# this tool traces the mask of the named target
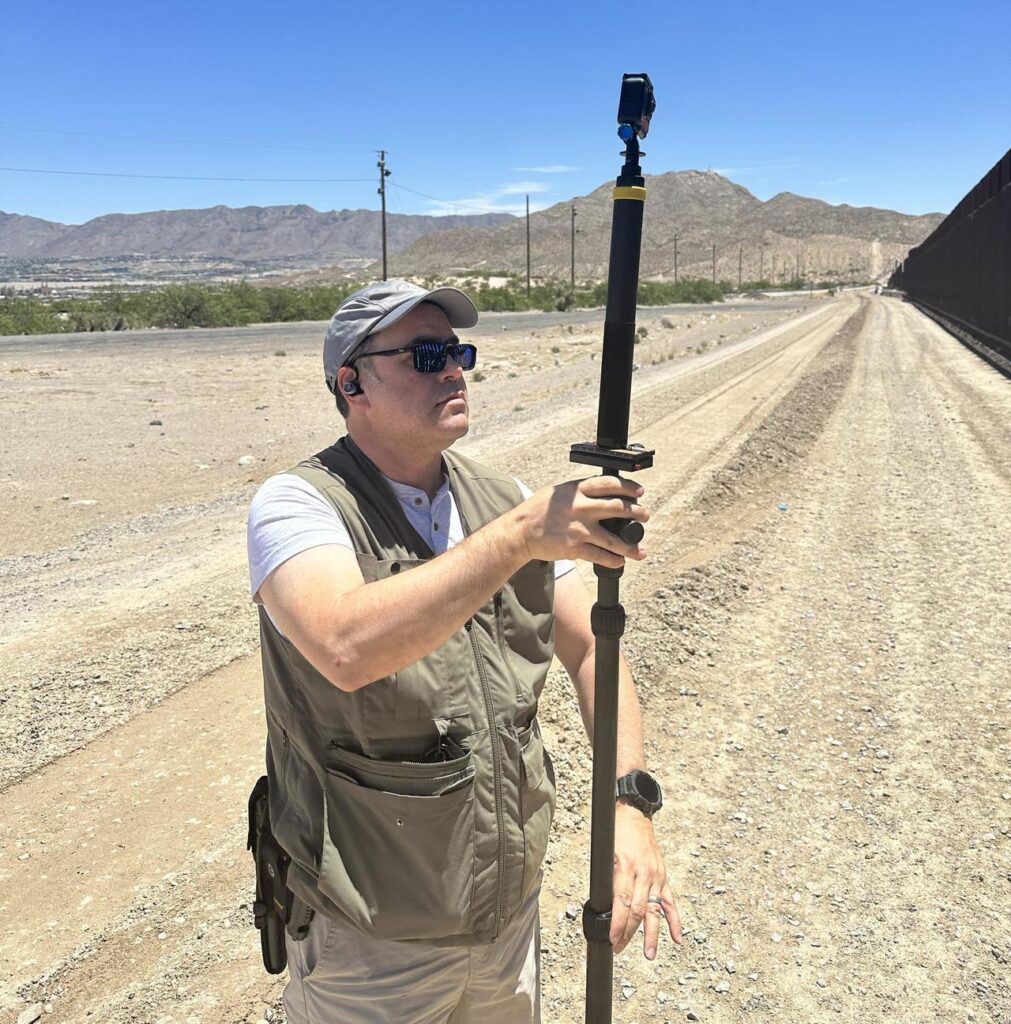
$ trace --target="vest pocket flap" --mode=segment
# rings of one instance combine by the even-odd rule
[[[394,761],[373,759],[331,744],[327,749],[325,766],[328,773],[348,780],[362,787],[379,793],[413,798],[434,797],[469,788],[475,778],[475,768],[469,750],[451,760],[427,762]]]

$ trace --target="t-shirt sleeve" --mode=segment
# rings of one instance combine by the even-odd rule
[[[337,544],[354,549],[347,527],[335,509],[318,490],[302,478],[290,473],[282,473],[267,479],[254,496],[247,519],[247,548],[250,577],[250,592],[253,600],[260,604],[256,595],[263,581],[281,564],[305,550],[322,545]]]
[[[574,561],[563,559],[554,562],[554,578],[557,580],[575,568]],[[532,496],[533,492],[519,479],[514,477],[514,481],[520,490],[524,500]]]

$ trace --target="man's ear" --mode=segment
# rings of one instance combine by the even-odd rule
[[[352,396],[364,394],[359,381],[357,372],[351,367],[343,367],[338,371],[337,386],[341,394],[345,396]]]

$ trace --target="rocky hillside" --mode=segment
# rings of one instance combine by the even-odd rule
[[[714,172],[682,171],[647,177],[648,196],[645,213],[641,270],[644,277],[667,280],[674,278],[675,237],[679,276],[711,277],[713,270],[713,248],[715,244],[717,278],[737,281],[739,265],[744,280],[775,277],[782,280],[799,272],[806,277],[877,278],[944,219],[942,214],[914,216],[868,207],[834,206],[819,200],[782,192],[764,203],[744,188]],[[583,280],[604,278],[607,272],[613,188],[610,182],[591,193],[531,215],[531,262],[533,276],[568,278],[570,271],[571,209],[576,209],[576,277]],[[465,271],[526,272],[526,229],[522,219],[492,228],[458,230],[425,236],[397,256],[397,272],[424,275],[448,275]]]
[[[173,210],[134,214],[109,214],[78,225],[66,225],[0,211],[0,256],[34,259],[75,257],[88,259],[133,254],[176,257],[199,255],[246,260],[260,260],[294,256],[332,260],[374,258],[381,250],[380,214],[376,211],[358,210],[318,211],[306,205],[232,208],[225,206],[192,210]],[[484,228],[515,219],[505,214],[436,217],[390,214],[388,219],[388,246],[392,252],[406,247],[426,233],[470,227]]]

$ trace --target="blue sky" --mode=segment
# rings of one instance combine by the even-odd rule
[[[75,223],[106,213],[192,207],[305,203],[320,209],[378,208],[376,150],[388,150],[390,211],[403,213],[521,211],[528,192],[534,209],[589,192],[617,173],[619,162],[614,120],[622,71],[647,71],[655,84],[658,108],[645,148],[647,172],[713,168],[765,199],[781,191],[914,213],[949,210],[1011,145],[1010,61],[1011,1],[807,3],[629,4],[524,2],[489,5],[461,2],[360,4],[171,2],[157,4],[7,0],[0,37],[0,167],[26,170],[0,170],[0,210]],[[199,181],[186,178],[296,179],[300,181]]]

